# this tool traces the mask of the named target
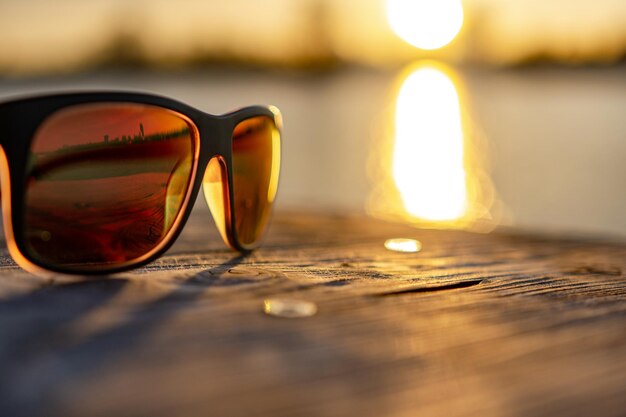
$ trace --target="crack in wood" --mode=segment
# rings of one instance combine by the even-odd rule
[[[399,290],[375,294],[373,296],[395,296],[416,293],[421,293],[434,292],[448,290],[465,288],[477,285],[483,282],[482,278],[481,279],[473,280],[464,281],[453,283],[434,286],[425,286],[406,288]]]

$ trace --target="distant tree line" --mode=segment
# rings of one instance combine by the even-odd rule
[[[188,135],[190,131],[188,126],[178,130],[155,133],[149,135],[145,135],[143,124],[139,123],[139,133],[132,135],[122,135],[121,137],[117,136],[111,140],[110,135],[104,134],[102,142],[94,142],[72,145],[64,145],[60,148],[49,153],[63,153],[87,150],[117,146],[137,144],[175,139]]]

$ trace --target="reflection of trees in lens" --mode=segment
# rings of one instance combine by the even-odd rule
[[[44,156],[94,149],[98,149],[116,146],[141,143],[150,142],[154,142],[171,139],[175,139],[180,137],[189,135],[189,127],[186,126],[181,129],[172,131],[155,133],[146,136],[143,127],[143,123],[139,123],[139,134],[117,136],[113,139],[110,139],[110,135],[105,133],[101,142],[94,142],[82,143],[74,145],[64,145],[57,149],[51,152],[37,152],[36,155]]]
[[[109,140],[109,135],[104,135],[104,140],[101,142],[64,146],[52,152],[31,153],[28,170],[28,175],[33,178],[53,180],[70,179],[83,179],[114,175],[127,175],[148,170],[164,170],[170,163],[166,161],[165,165],[159,168],[159,164],[149,159],[142,161],[142,155],[149,155],[153,157],[169,149],[161,146],[147,146],[152,143],[180,139],[189,141],[190,128],[186,127],[176,131],[162,132],[146,136],[135,135],[129,142],[126,136]],[[134,164],[123,167],[117,167],[113,173],[110,169],[90,166],[93,161],[116,160],[123,160],[128,158],[137,160]],[[71,164],[74,168],[81,167],[80,169],[72,169],[67,166]]]

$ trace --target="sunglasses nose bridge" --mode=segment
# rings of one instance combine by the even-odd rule
[[[200,178],[202,191],[212,217],[223,240],[227,245],[234,249],[232,234],[228,161],[232,152],[231,143],[232,127],[229,121],[218,116],[204,114],[201,122],[198,126],[200,138],[199,137],[200,146],[198,172]]]
[[[199,157],[200,163],[199,167],[200,172],[204,172],[208,167],[211,160],[217,156],[221,157],[227,160],[230,153],[232,127],[228,121],[216,116],[205,114],[198,126],[199,130],[200,153]]]

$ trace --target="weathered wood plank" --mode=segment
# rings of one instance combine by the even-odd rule
[[[0,415],[92,416],[129,415],[249,416],[254,415],[314,416],[515,415],[622,416],[626,407],[626,244],[622,242],[498,233],[487,235],[450,231],[419,230],[356,216],[278,214],[265,247],[244,259],[223,248],[204,211],[193,216],[182,238],[164,258],[139,270],[106,278],[46,280],[23,273],[3,254],[0,260]],[[318,315],[301,319],[282,319],[262,314],[263,300],[269,297],[302,299],[318,303]],[[423,250],[416,254],[389,252],[382,243],[390,237],[415,237],[423,242]]]

